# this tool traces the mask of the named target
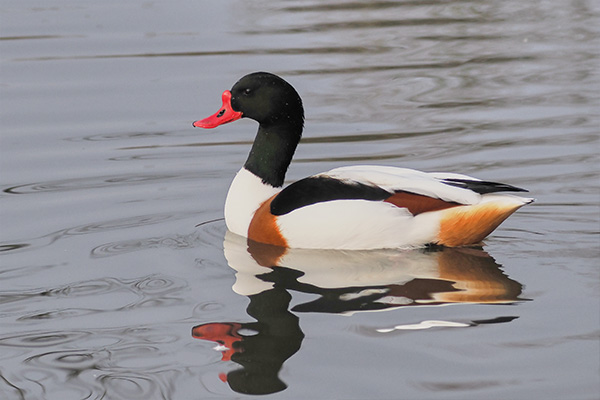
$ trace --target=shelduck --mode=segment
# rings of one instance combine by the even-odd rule
[[[534,199],[497,192],[526,192],[526,190],[506,184],[486,181],[457,173],[428,173],[410,169],[387,166],[361,165],[337,168],[299,180],[283,188],[284,178],[302,134],[304,122],[304,112],[301,99],[296,90],[282,78],[268,72],[256,72],[245,76],[222,94],[222,107],[213,115],[193,123],[194,127],[211,128],[243,118],[251,118],[259,123],[258,131],[247,160],[232,182],[225,203],[225,222],[230,231],[256,242],[288,248],[339,249],[356,250],[417,247],[432,244],[454,247],[478,244],[515,211]]]

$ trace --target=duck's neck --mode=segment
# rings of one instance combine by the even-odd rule
[[[302,121],[292,121],[289,119],[283,122],[266,125],[261,124],[244,167],[262,180],[263,183],[268,184],[276,188],[283,186],[285,175],[290,164],[295,151],[302,134]]]

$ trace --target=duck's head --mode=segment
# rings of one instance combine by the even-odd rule
[[[304,118],[304,113],[301,98],[293,87],[283,79],[273,74],[265,72],[256,72],[247,75],[240,79],[231,89],[224,91],[222,97],[223,105],[216,114],[193,123],[193,127],[212,128],[242,118],[249,118],[257,121],[261,126],[265,127],[290,124],[302,127]]]
[[[223,104],[217,113],[207,118],[194,122],[193,127],[212,128],[242,118],[249,118],[255,120],[259,123],[258,131],[244,168],[258,177],[265,183],[275,187],[282,187],[286,172],[302,134],[304,117],[302,102],[299,95],[291,85],[281,78],[273,74],[265,72],[257,72],[242,77],[230,90],[226,90],[222,96]]]

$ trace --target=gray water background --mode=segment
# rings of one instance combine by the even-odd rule
[[[485,248],[503,274],[523,287],[517,298],[507,304],[463,304],[393,308],[379,312],[295,312],[304,338],[298,351],[285,360],[278,376],[287,386],[267,398],[397,399],[598,399],[600,387],[599,204],[599,3],[585,0],[487,1],[184,1],[2,1],[0,10],[0,399],[209,399],[246,397],[218,377],[241,366],[224,360],[213,342],[193,338],[190,329],[204,323],[254,321],[247,311],[250,299],[231,290],[237,278],[223,255],[224,223],[220,220],[227,187],[247,155],[256,127],[252,121],[239,121],[210,132],[191,128],[191,122],[217,111],[221,93],[247,72],[266,70],[281,75],[295,86],[305,101],[306,133],[287,176],[290,181],[338,166],[361,163],[401,166],[429,171],[453,171],[528,188],[537,201],[514,215],[486,240]],[[492,321],[505,317],[505,323],[472,324],[469,328],[441,327],[379,334],[377,329],[434,320],[459,322]],[[288,290],[293,306],[311,301],[315,295]]]

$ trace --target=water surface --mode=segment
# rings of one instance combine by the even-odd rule
[[[600,389],[599,200],[599,10],[594,1],[313,1],[130,2],[7,1],[0,6],[0,110],[2,129],[0,146],[0,397],[8,399],[139,399],[239,398],[248,393],[279,398],[389,399],[596,398]],[[407,252],[294,252],[279,264],[268,250],[250,248],[226,232],[221,213],[228,185],[247,155],[257,125],[243,120],[212,131],[193,130],[191,121],[213,114],[220,105],[220,94],[245,73],[263,69],[281,75],[296,87],[306,104],[306,133],[287,176],[289,181],[339,166],[360,163],[392,165],[432,171],[454,171],[528,188],[537,201],[511,217],[478,249],[426,249]]]

